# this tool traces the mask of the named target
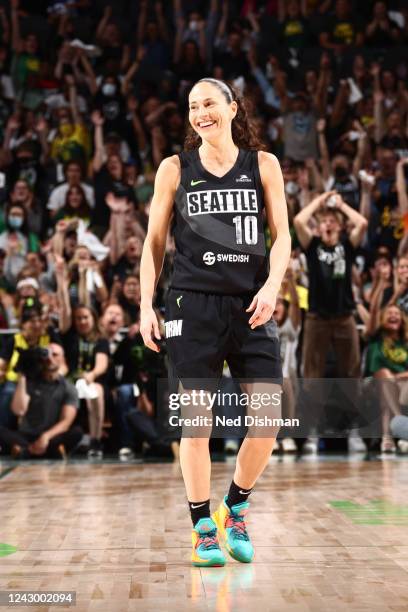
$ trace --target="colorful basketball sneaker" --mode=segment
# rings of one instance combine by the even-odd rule
[[[254,550],[247,531],[244,518],[248,511],[249,507],[249,502],[243,502],[236,504],[230,509],[226,503],[227,496],[225,496],[218,509],[212,517],[218,528],[218,532],[221,538],[225,540],[225,546],[231,556],[236,560],[243,563],[247,563],[251,562],[254,556]]]
[[[205,567],[224,566],[226,561],[224,554],[220,548],[217,535],[217,526],[211,518],[201,518],[196,524],[192,532],[192,544],[193,548],[191,560],[194,566]]]

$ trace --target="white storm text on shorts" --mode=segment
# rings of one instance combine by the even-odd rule
[[[177,320],[173,320],[165,322],[165,332],[166,338],[170,338],[180,336],[182,335],[182,326],[183,320],[179,319]]]

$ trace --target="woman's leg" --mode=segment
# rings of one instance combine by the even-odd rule
[[[209,441],[212,429],[212,412],[207,410],[207,405],[195,396],[187,403],[189,392],[180,387],[182,394],[186,399],[180,408],[180,415],[183,420],[199,417],[199,426],[183,426],[180,444],[180,463],[193,525],[201,518],[210,517],[210,487],[211,465],[209,446]]]
[[[180,443],[180,464],[184,481],[187,497],[190,503],[198,503],[209,499],[210,495],[210,487],[211,465],[209,447],[209,438],[196,438],[182,437]]]
[[[242,444],[237,457],[233,483],[244,490],[251,490],[268,463],[280,428],[272,424],[260,425],[255,424],[248,427],[248,433]],[[273,424],[273,419],[280,419],[282,414],[281,405],[281,385],[259,382],[251,384],[242,384],[243,390],[251,399],[247,413],[251,416],[256,417],[261,423],[261,419],[269,419]],[[262,396],[270,399],[256,409],[250,407],[256,405],[253,400]]]
[[[97,390],[97,397],[94,399],[87,400],[87,404],[89,421],[90,436],[94,439],[100,440],[102,436],[102,432],[104,417],[105,402],[104,401],[104,391],[102,386],[98,383],[94,383]]]
[[[236,466],[233,480],[237,486],[244,490],[251,490],[269,462],[276,438],[276,436],[271,438],[246,437],[242,444],[237,457]]]
[[[381,412],[382,434],[383,438],[391,438],[390,421],[393,416],[400,414],[399,389],[398,385],[391,371],[385,368],[383,368],[375,373],[374,377],[378,381]]]

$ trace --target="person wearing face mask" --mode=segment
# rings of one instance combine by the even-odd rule
[[[101,112],[104,118],[104,122],[103,127],[105,135],[111,132],[123,133],[124,127],[125,103],[121,90],[120,82],[115,75],[109,73],[102,81],[94,99],[94,107]]]
[[[25,264],[25,257],[29,251],[37,252],[39,249],[39,243],[37,235],[28,232],[26,220],[26,212],[22,204],[12,203],[7,207],[5,216],[6,226],[6,230],[0,234],[0,248],[4,250],[7,254],[4,268],[5,275],[10,283],[15,284],[18,274]]]
[[[42,238],[44,237],[45,223],[45,216],[43,208],[38,198],[36,198],[29,184],[26,180],[21,179],[15,183],[10,195],[10,199],[12,203],[24,205],[27,215],[27,225],[30,232],[37,234]]]

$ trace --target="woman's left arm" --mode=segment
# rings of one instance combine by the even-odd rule
[[[267,322],[271,319],[275,308],[276,300],[284,275],[288,265],[291,251],[291,237],[289,231],[288,217],[282,172],[277,158],[272,154],[262,151],[257,154],[261,179],[264,192],[264,199],[268,225],[274,242],[270,254],[270,274],[264,285],[254,297],[247,311],[255,310],[248,322],[252,329]]]
[[[88,384],[95,381],[99,377],[106,373],[108,366],[108,354],[99,352],[95,356],[95,364],[93,369],[89,372],[85,373],[84,377]]]

